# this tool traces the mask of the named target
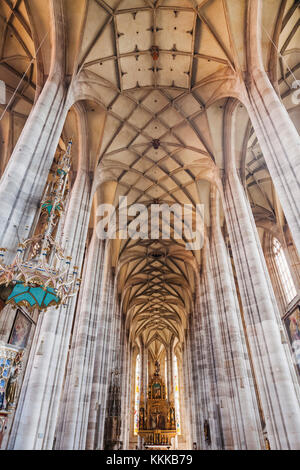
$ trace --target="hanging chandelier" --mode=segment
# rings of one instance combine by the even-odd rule
[[[68,188],[68,176],[71,165],[71,150],[72,142],[70,139],[65,153],[60,155],[57,161],[55,160],[53,165],[52,178],[48,182],[43,199],[40,206],[40,212],[35,235],[19,244],[16,255],[12,263],[7,266],[4,262],[5,248],[0,248],[0,287],[7,288],[9,293],[6,302],[19,306],[23,305],[32,310],[36,308],[40,310],[46,309],[51,306],[58,306],[67,302],[68,298],[76,294],[80,285],[80,279],[78,279],[78,266],[71,267],[71,257],[64,255],[64,251],[56,239],[59,221],[64,209],[64,205]]]

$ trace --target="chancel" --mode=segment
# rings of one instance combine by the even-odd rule
[[[155,371],[149,382],[147,398],[145,402],[142,393],[139,408],[138,434],[142,440],[145,449],[154,448],[161,450],[166,449],[170,449],[173,445],[172,441],[176,436],[176,424],[174,402],[173,400],[168,400],[167,396],[165,383],[160,374],[160,365],[157,359],[155,361]],[[173,394],[170,390],[171,396],[173,399]]]
[[[146,456],[155,450],[300,450],[300,186],[300,48],[300,0],[1,0],[0,7],[0,450],[144,450]],[[107,463],[138,466],[140,457],[113,456]]]

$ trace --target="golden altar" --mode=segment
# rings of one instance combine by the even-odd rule
[[[166,398],[166,387],[163,379],[159,374],[159,369],[157,368],[149,383],[146,403],[144,403],[144,397],[141,396],[139,415],[138,434],[143,440],[144,448],[170,448],[172,445],[171,439],[176,437],[176,424],[174,403]]]

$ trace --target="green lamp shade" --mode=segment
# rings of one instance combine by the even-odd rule
[[[41,309],[45,309],[52,305],[58,305],[61,299],[56,295],[54,288],[48,286],[45,290],[42,286],[37,286],[33,287],[29,285],[25,286],[22,282],[18,281],[14,287],[11,293],[7,299],[7,303],[13,301],[18,305],[24,303],[30,307],[37,307]]]

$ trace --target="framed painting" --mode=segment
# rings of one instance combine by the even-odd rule
[[[24,348],[26,347],[31,328],[32,324],[29,318],[25,315],[23,313],[19,308],[16,313],[16,314],[11,332],[8,343],[12,345],[16,346],[20,348]]]

